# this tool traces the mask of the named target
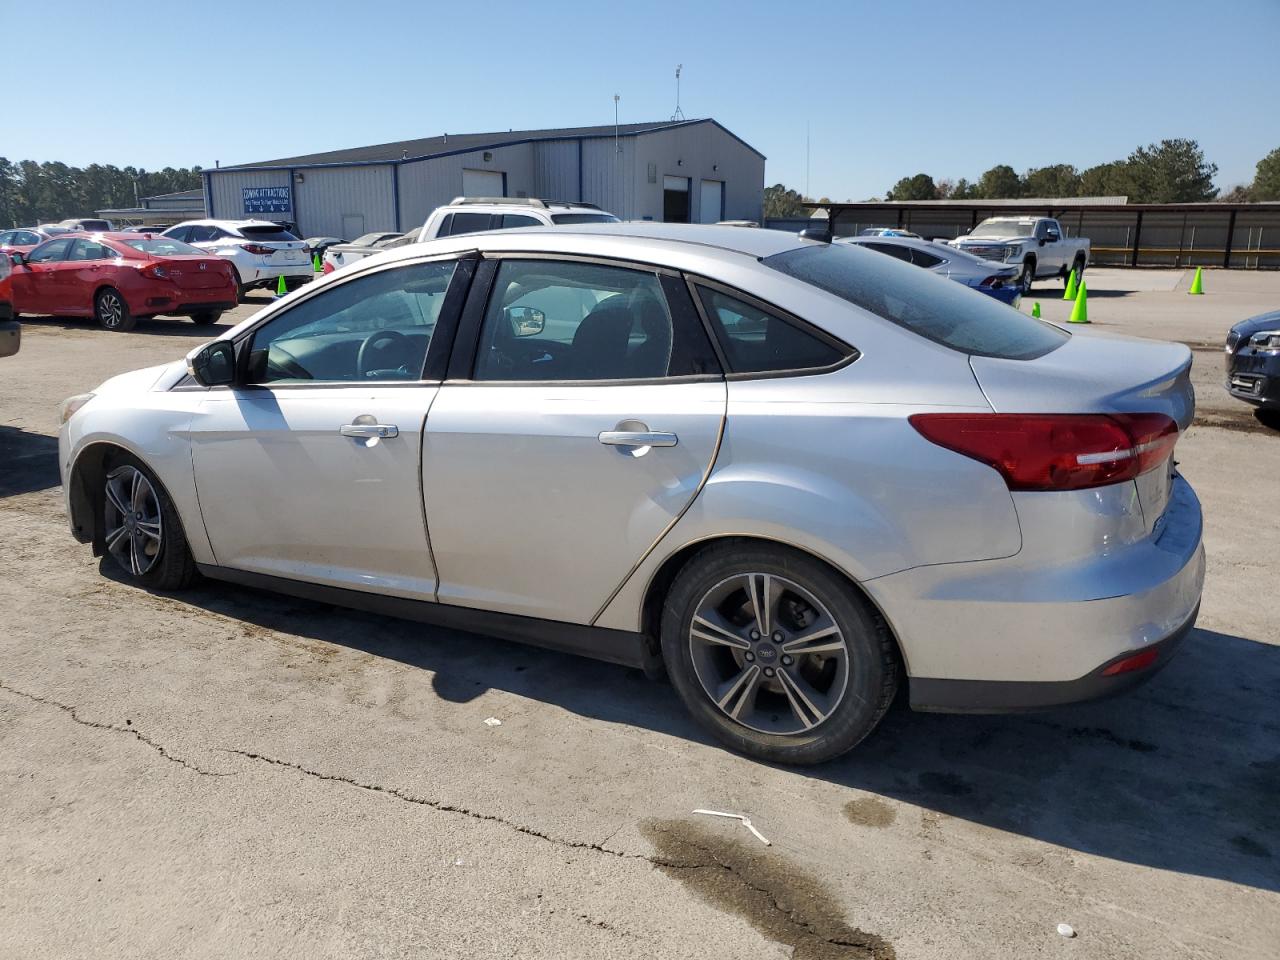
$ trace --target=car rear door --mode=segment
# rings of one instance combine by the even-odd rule
[[[436,576],[427,537],[420,485],[422,427],[444,371],[449,335],[471,275],[473,262],[454,258],[395,263],[325,286],[246,332],[237,343],[239,382],[233,387],[211,389],[193,419],[190,431],[195,476],[205,528],[219,566],[358,590],[425,600],[434,599]]]
[[[423,459],[423,488],[439,580],[440,602],[573,623],[590,623],[649,550],[692,503],[713,465],[725,418],[727,386],[685,284],[675,275],[646,266],[514,257],[482,263],[467,306],[449,372],[428,418]]]

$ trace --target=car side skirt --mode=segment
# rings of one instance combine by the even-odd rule
[[[210,578],[323,603],[449,628],[490,635],[643,670],[650,675],[661,668],[647,638],[641,633],[541,619],[434,602],[376,594],[245,571],[209,564],[197,564],[198,571]]]
[[[1104,673],[1110,665],[1144,651],[1131,650],[1113,658],[1081,678],[1064,681],[994,681],[913,677],[909,681],[909,699],[912,710],[925,712],[987,714],[1029,712],[1111,697],[1128,691],[1144,683],[1167,664],[1182,641],[1193,627],[1199,611],[1198,605],[1188,619],[1168,636],[1145,648],[1158,650],[1156,661],[1142,669],[1110,676]]]

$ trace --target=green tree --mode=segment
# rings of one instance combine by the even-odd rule
[[[1023,177],[1023,192],[1025,196],[1041,198],[1058,198],[1079,196],[1081,178],[1075,167],[1070,164],[1056,164],[1044,167],[1029,169]]]
[[[975,185],[971,184],[964,178],[960,178],[955,183],[948,195],[948,198],[957,200],[972,199],[975,195]]]
[[[928,174],[920,173],[913,176],[904,178],[896,183],[885,199],[891,200],[932,200],[937,198],[938,192],[934,181]]]
[[[801,205],[804,199],[799,192],[786,188],[783,184],[779,183],[764,189],[763,215],[766,219],[773,218],[791,218],[807,216],[809,211]]]
[[[1188,139],[1166,139],[1159,143],[1137,148],[1127,159],[1126,163],[1133,188],[1130,201],[1156,203],[1202,202],[1214,199],[1219,192],[1212,181],[1218,170],[1217,165],[1207,161],[1197,141]]]
[[[976,187],[975,197],[983,199],[993,199],[1016,198],[1022,194],[1022,183],[1017,173],[1010,166],[1002,164],[994,167],[983,173]]]
[[[1269,201],[1280,200],[1280,148],[1276,148],[1259,161],[1256,167],[1255,178],[1250,191],[1250,198],[1256,201]]]
[[[1099,164],[1080,173],[1079,196],[1090,197],[1113,196],[1128,196],[1132,188],[1127,165],[1122,161]]]

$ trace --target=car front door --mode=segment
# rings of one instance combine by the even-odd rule
[[[474,263],[454,258],[398,263],[330,285],[267,319],[237,341],[238,379],[236,386],[211,389],[192,420],[191,437],[195,475],[205,527],[218,565],[252,572],[416,599],[434,600],[436,578],[427,537],[420,482],[422,428],[443,372],[449,336],[440,334],[456,318]]]
[[[694,500],[714,461],[726,413],[726,384],[683,280],[652,268],[572,260],[511,257],[482,263],[468,301],[449,373],[428,417],[423,464],[423,486],[434,555],[440,571],[440,602],[574,623],[590,623],[637,564]]]
[[[34,248],[25,257],[24,265],[15,265],[12,275],[12,284],[14,300],[13,308],[15,313],[39,314],[55,314],[58,302],[57,287],[59,267],[64,261],[72,242],[69,237],[49,241]]]
[[[56,287],[59,309],[76,314],[91,314],[94,309],[94,298],[98,289],[105,284],[119,286],[120,282],[112,263],[121,255],[103,243],[89,238],[75,239],[66,261],[58,271]]]

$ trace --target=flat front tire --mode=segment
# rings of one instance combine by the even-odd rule
[[[710,546],[696,554],[681,571],[667,596],[660,631],[665,665],[679,696],[698,722],[724,744],[758,759],[791,764],[812,764],[832,759],[852,749],[873,730],[893,700],[899,678],[895,646],[881,617],[845,578],[823,563],[786,547],[728,543]]]
[[[195,567],[176,509],[163,487],[147,467],[130,454],[119,453],[106,462],[100,493],[101,498],[104,563],[111,563],[128,581],[145,588],[170,591],[187,586],[194,579]]]

